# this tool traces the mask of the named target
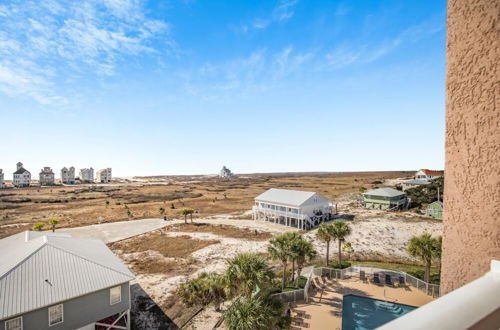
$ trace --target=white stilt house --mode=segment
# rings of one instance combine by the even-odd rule
[[[301,229],[311,229],[323,222],[331,219],[332,208],[332,204],[330,200],[314,192],[279,189],[272,188],[255,198],[255,204],[253,207],[253,220],[263,220],[284,225]]]

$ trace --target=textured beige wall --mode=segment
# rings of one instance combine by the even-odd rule
[[[443,294],[453,290],[480,276],[489,270],[490,259],[500,259],[500,75],[499,71],[500,53],[500,0],[448,0],[447,34],[446,122],[446,143],[444,216],[442,275],[441,279]]]

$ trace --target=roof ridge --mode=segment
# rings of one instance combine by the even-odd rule
[[[43,243],[37,248],[29,254],[24,258],[17,263],[15,265],[2,275],[0,275],[0,280],[7,276],[7,275],[13,271],[17,268],[29,258],[44,247],[46,244],[47,246],[47,241],[46,239],[42,239]],[[34,240],[45,237],[46,236],[40,236],[34,239]]]
[[[70,254],[75,256],[92,263],[99,266],[109,269],[113,271],[121,274],[130,277],[130,274],[127,274],[123,272],[97,262],[82,256],[63,248],[56,245],[52,243],[48,242],[44,245],[50,245],[50,246]],[[101,243],[103,242],[99,240]]]

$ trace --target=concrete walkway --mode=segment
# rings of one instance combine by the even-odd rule
[[[72,228],[65,228],[57,229],[57,232],[68,233],[74,237],[89,238],[96,238],[100,239],[106,243],[114,242],[139,235],[168,226],[185,223],[183,219],[179,219],[167,221],[157,218],[147,218],[149,219],[134,220],[105,223]],[[200,218],[193,219],[195,223],[201,223],[230,225],[241,228],[254,229],[277,233],[281,233],[291,231],[295,231],[298,229],[263,221],[243,220],[232,219],[222,214],[220,217]]]
[[[57,232],[67,233],[74,237],[87,238],[96,238],[100,239],[106,243],[110,243],[142,234],[161,228],[167,225],[167,222],[162,219],[144,219],[140,220],[133,220],[98,224],[87,226],[71,228],[62,228],[57,230]]]

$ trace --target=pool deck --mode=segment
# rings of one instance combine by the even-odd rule
[[[325,280],[324,289],[315,289],[313,294],[312,291],[308,303],[299,303],[295,309],[293,315],[292,329],[341,329],[342,323],[342,302],[343,296],[351,294],[361,296],[393,302],[419,307],[433,300],[434,298],[410,286],[400,287],[397,284],[393,286],[375,284],[355,278],[340,280],[331,279]],[[318,277],[313,280],[320,286],[322,279]],[[386,298],[383,297],[385,292]]]

